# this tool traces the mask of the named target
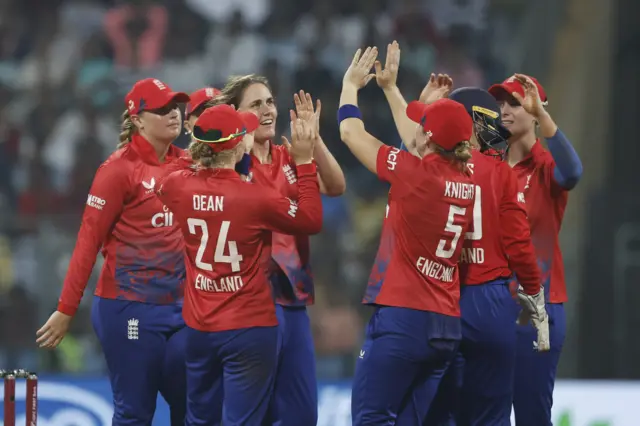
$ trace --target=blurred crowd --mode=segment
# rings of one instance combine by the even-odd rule
[[[399,87],[408,99],[417,97],[431,72],[447,72],[458,86],[484,86],[505,77],[510,38],[517,32],[517,18],[526,12],[525,1],[455,0],[59,0],[0,0],[0,367],[102,374],[104,366],[89,320],[91,283],[70,333],[56,353],[40,353],[34,344],[37,326],[55,307],[95,169],[116,147],[124,96],[134,81],[153,75],[177,90],[190,92],[204,86],[222,87],[228,75],[260,73],[269,77],[278,102],[280,132],[286,131],[293,92],[302,88],[323,101],[322,136],[347,173],[348,190],[346,196],[324,200],[325,224],[323,233],[313,240],[313,261],[317,287],[316,304],[311,311],[316,341],[320,378],[338,378],[350,375],[355,352],[359,345],[367,310],[358,305],[378,243],[387,188],[358,164],[340,141],[335,116],[342,75],[358,46],[379,45],[384,56],[386,44],[397,38],[402,49]],[[373,81],[363,92],[360,105],[369,131],[388,143],[400,143],[387,104]],[[184,135],[176,143],[183,146],[188,142]]]

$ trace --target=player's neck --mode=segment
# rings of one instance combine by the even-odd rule
[[[164,162],[165,157],[168,151],[172,141],[161,141],[153,138],[141,132],[141,135],[154,149],[158,158],[159,162]]]
[[[270,147],[271,143],[268,139],[267,141],[260,142],[256,141],[253,146],[251,152],[261,164],[266,164],[271,163]]]
[[[507,162],[511,168],[512,167],[524,159],[531,151],[537,140],[535,133],[528,133],[524,135],[516,137],[511,137],[508,144],[507,158]]]

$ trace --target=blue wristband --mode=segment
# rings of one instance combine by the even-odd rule
[[[338,109],[337,115],[338,125],[344,120],[348,118],[357,118],[362,120],[362,116],[359,108],[355,105],[349,104],[345,104]]]
[[[247,176],[249,175],[249,171],[251,163],[251,158],[250,154],[244,154],[240,162],[237,163],[235,169],[239,174]]]

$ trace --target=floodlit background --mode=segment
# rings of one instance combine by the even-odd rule
[[[547,89],[552,116],[573,142],[584,163],[584,179],[571,194],[562,234],[569,297],[567,338],[559,372],[562,378],[593,379],[640,379],[640,341],[637,337],[640,308],[640,195],[637,168],[640,152],[635,126],[640,115],[640,21],[640,3],[629,0],[180,0],[0,0],[0,368],[27,368],[43,373],[65,373],[63,382],[108,396],[108,386],[97,391],[82,378],[104,378],[105,366],[89,318],[95,274],[68,336],[56,352],[40,352],[35,345],[35,331],[55,308],[92,178],[98,166],[116,147],[124,95],[138,78],[157,77],[177,90],[189,92],[204,86],[221,87],[229,74],[266,74],[274,87],[280,114],[278,126],[284,133],[293,92],[302,88],[323,101],[322,136],[347,173],[348,192],[340,198],[324,199],[325,221],[323,233],[314,239],[313,254],[318,302],[311,310],[318,357],[318,377],[338,381],[336,387],[322,387],[321,418],[333,425],[343,424],[325,417],[344,402],[368,311],[359,304],[377,245],[388,188],[360,166],[340,141],[335,116],[342,75],[357,47],[377,44],[384,55],[387,43],[397,38],[402,50],[399,86],[407,99],[416,98],[431,72],[447,72],[457,86],[487,86],[520,71],[537,77]],[[562,425],[637,424],[638,415],[630,411],[631,424],[611,416],[626,415],[618,409],[591,418],[589,408],[614,406],[594,395],[615,395],[618,402],[640,390],[640,384],[609,388],[583,384],[594,391],[593,397],[577,397],[570,384],[558,384],[555,413]],[[372,82],[361,94],[361,106],[367,128],[388,144],[400,144],[382,91]],[[177,142],[182,147],[187,141],[183,135]],[[557,408],[566,404],[569,415]],[[636,410],[631,402],[623,410]]]

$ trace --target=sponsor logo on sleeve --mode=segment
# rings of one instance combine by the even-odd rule
[[[103,210],[104,206],[106,205],[106,201],[103,199],[99,197],[95,196],[91,194],[88,194],[88,196],[86,204],[90,207],[92,207],[98,210]]]
[[[389,151],[387,159],[387,164],[388,170],[392,171],[395,170],[396,164],[397,164],[398,154],[401,151],[397,148],[393,148]]]
[[[288,213],[291,217],[295,218],[297,213],[298,207],[297,203],[294,201],[290,199],[289,200],[290,204]]]

